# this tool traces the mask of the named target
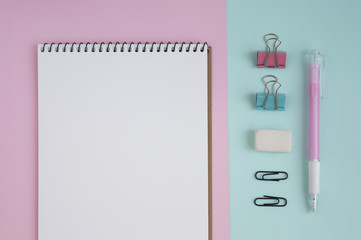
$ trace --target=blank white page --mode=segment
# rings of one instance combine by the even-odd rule
[[[165,45],[154,45],[150,52],[151,45],[130,45],[109,45],[109,52],[106,52],[107,44],[102,46],[89,44],[85,53],[85,45],[74,44],[72,53],[69,45],[65,46],[56,44],[51,47],[38,45],[39,147],[39,240],[209,240],[208,195],[208,99],[207,46],[202,50],[202,45],[170,45],[167,50]]]

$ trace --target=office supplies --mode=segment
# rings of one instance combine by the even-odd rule
[[[265,207],[285,207],[287,204],[287,200],[286,198],[273,196],[264,195],[264,197],[258,198],[257,197],[254,201],[254,203],[256,206]],[[265,200],[271,200],[269,201],[263,201]]]
[[[260,129],[256,129],[255,131],[254,144],[254,148],[256,151],[277,152],[291,152],[291,131],[287,130],[276,130]]]
[[[264,39],[266,46],[266,51],[258,51],[257,54],[257,67],[260,68],[285,68],[286,66],[286,52],[278,51],[278,48],[282,42],[279,38],[278,35],[271,33],[264,35]],[[273,51],[271,51],[270,42],[270,41],[274,41],[273,46]]]
[[[284,171],[258,171],[255,173],[255,177],[257,180],[266,181],[277,181],[286,180],[288,177],[288,173]],[[277,176],[279,177],[274,177]]]
[[[102,239],[144,239],[209,240],[211,236],[211,163],[210,104],[211,100],[210,67],[211,50],[206,43],[189,44],[109,43],[75,43],[53,44],[38,45],[39,127],[39,239],[95,240]]]
[[[278,91],[282,85],[281,84],[276,76],[272,75],[267,75],[263,77],[262,76],[262,81],[265,85],[266,91],[265,93],[257,93],[256,96],[256,109],[259,110],[271,110],[284,111],[285,109],[285,104],[286,98],[285,94],[282,94],[278,93]],[[272,93],[270,93],[269,84],[273,84],[272,87]],[[265,79],[267,78],[271,78],[273,80],[266,81]]]
[[[308,158],[309,174],[309,193],[311,198],[312,208],[313,212],[316,212],[317,205],[319,192],[319,182],[320,164],[319,141],[319,134],[320,128],[319,124],[320,118],[320,99],[323,95],[324,71],[324,55],[316,50],[312,50],[309,54],[309,149]]]

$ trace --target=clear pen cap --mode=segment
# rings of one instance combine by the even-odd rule
[[[320,96],[322,99],[323,95],[323,90],[325,79],[325,73],[324,75],[325,67],[325,58],[323,54],[322,54],[317,50],[311,50],[309,54],[309,60],[310,66],[315,66],[320,68]]]

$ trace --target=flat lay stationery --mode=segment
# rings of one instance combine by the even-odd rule
[[[313,0],[296,1],[182,0],[167,1],[81,0],[48,1],[2,0],[0,7],[2,50],[0,63],[0,240],[265,240],[361,240],[361,207],[355,201],[361,198],[360,153],[361,109],[358,105],[361,87],[360,75],[361,1]]]

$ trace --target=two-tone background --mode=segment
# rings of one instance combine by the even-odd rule
[[[213,50],[213,234],[214,240],[265,239],[360,239],[361,206],[357,203],[361,196],[361,160],[359,156],[361,129],[361,108],[359,104],[361,93],[361,82],[359,74],[361,50],[361,2],[357,0],[340,1],[334,0],[274,1],[226,0],[80,0],[50,1],[0,0],[0,104],[0,240],[37,240],[37,67],[36,44],[46,42],[114,42],[119,41],[132,42],[200,42],[207,41]],[[317,48],[326,55],[326,81],[321,113],[321,190],[319,211],[315,216],[310,213],[307,202],[307,68],[305,55],[311,48]],[[257,128],[288,129],[293,133],[292,153],[287,154],[256,153],[252,148],[252,131]],[[271,73],[279,77],[283,85],[280,91],[287,96],[285,112],[272,112],[256,111],[254,107],[255,93],[263,90],[261,76]],[[283,42],[279,49],[287,52],[287,69],[259,69],[255,67],[256,51],[264,49],[263,35],[270,32],[278,34]],[[253,198],[264,194],[273,194],[287,197],[289,202],[286,208],[258,208],[252,205]],[[290,178],[280,183],[257,182],[252,176],[256,170],[287,170]]]

